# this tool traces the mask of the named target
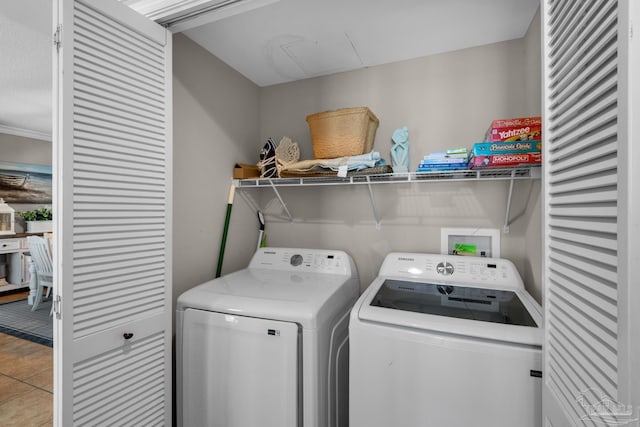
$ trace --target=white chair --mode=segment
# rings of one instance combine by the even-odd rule
[[[43,289],[47,287],[47,295],[48,298],[53,287],[53,266],[51,254],[49,247],[48,241],[44,238],[37,236],[27,236],[27,243],[35,269],[37,278],[37,290],[34,302],[33,301],[32,311],[36,310],[42,299]]]

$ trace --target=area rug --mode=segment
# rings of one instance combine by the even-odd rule
[[[31,311],[31,306],[27,304],[27,299],[0,304],[0,332],[45,345],[53,348],[53,318],[49,315],[51,308],[51,300],[49,299],[40,303],[35,311]]]

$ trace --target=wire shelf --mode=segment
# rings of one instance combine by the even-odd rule
[[[379,229],[381,220],[372,185],[377,184],[399,184],[406,183],[480,181],[510,181],[507,197],[507,203],[503,231],[509,233],[509,220],[514,181],[519,180],[541,179],[541,166],[522,166],[509,168],[488,168],[464,170],[429,172],[373,174],[369,175],[358,175],[346,177],[328,176],[299,177],[295,178],[265,178],[233,180],[232,186],[240,189],[249,188],[271,188],[275,194],[290,221],[293,221],[293,217],[277,188],[282,187],[355,185],[364,184],[368,186],[371,203],[377,228]]]
[[[263,187],[306,186],[318,186],[341,185],[402,183],[420,182],[459,181],[500,180],[529,179],[540,179],[541,175],[540,166],[528,166],[524,167],[504,168],[491,168],[464,170],[429,172],[403,173],[396,174],[392,173],[369,175],[358,175],[346,177],[328,176],[301,177],[291,178],[263,178],[234,180],[234,185],[239,188]]]

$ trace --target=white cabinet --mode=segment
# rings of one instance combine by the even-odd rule
[[[30,278],[28,266],[28,251],[27,242],[25,237],[0,238],[0,264],[4,264],[4,267],[0,267],[1,274],[4,270],[4,278],[7,283],[0,285],[0,290],[7,286],[7,289],[13,289],[28,286]],[[3,276],[0,274],[0,281],[2,281]]]

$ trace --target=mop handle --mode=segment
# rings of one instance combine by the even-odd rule
[[[261,210],[258,210],[257,213],[259,224],[259,233],[257,245],[257,250],[261,249],[262,243],[262,238],[263,240],[265,226],[264,217]]]
[[[218,260],[217,268],[216,273],[216,278],[221,276],[222,267],[228,232],[230,220],[231,212],[233,204],[235,193],[235,186],[233,183],[230,188],[228,201],[225,220],[222,237]]]

